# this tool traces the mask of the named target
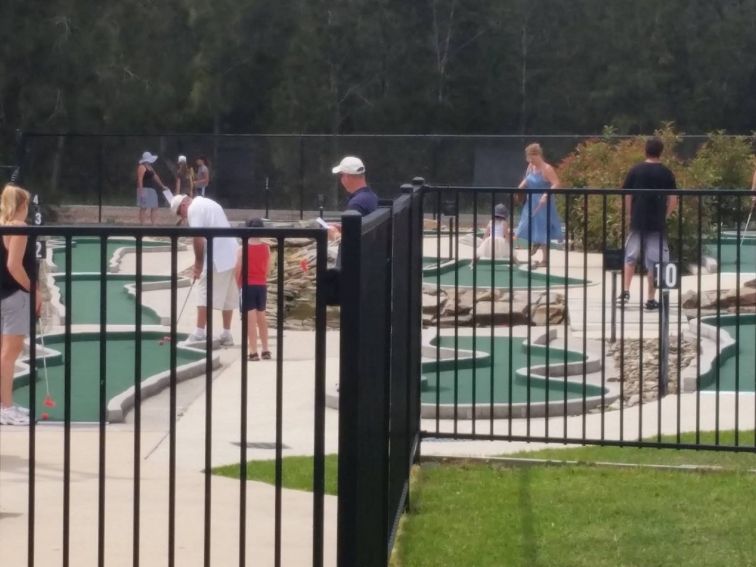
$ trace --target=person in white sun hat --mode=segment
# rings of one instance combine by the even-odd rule
[[[137,205],[139,209],[139,224],[145,224],[146,211],[149,210],[150,224],[155,225],[155,213],[158,207],[158,196],[156,190],[157,186],[161,187],[164,191],[168,189],[162,181],[152,165],[157,160],[158,156],[145,151],[139,160],[136,174],[137,186]]]

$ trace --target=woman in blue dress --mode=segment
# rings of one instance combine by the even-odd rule
[[[548,264],[549,256],[549,242],[554,239],[562,240],[561,222],[556,209],[554,198],[548,199],[547,193],[532,192],[527,194],[522,210],[516,233],[517,238],[528,240],[531,244],[531,254],[535,254],[538,249],[542,249],[542,261],[533,263],[533,267],[537,268]],[[535,143],[527,146],[525,152],[528,165],[525,176],[519,186],[520,189],[533,189],[537,190],[556,189],[560,187],[559,179],[553,167],[543,159],[543,152],[539,144]]]

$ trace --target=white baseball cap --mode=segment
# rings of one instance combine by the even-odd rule
[[[178,210],[180,206],[184,199],[188,197],[187,195],[180,194],[172,197],[170,204],[170,208],[173,214],[178,214]]]
[[[333,167],[332,172],[334,174],[361,175],[365,173],[366,169],[364,163],[358,157],[350,156],[345,156],[337,166]]]
[[[178,163],[187,163],[187,157],[184,155],[179,155],[178,158]]]
[[[142,155],[141,159],[139,161],[140,164],[148,163],[151,164],[155,162],[158,158],[158,156],[154,155],[147,151],[145,151]]]

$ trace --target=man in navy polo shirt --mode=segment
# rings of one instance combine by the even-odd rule
[[[370,214],[378,208],[378,197],[367,184],[365,176],[366,167],[360,158],[352,156],[345,156],[340,163],[331,170],[333,174],[339,175],[341,184],[350,195],[346,210],[353,210],[358,212],[363,216]],[[330,239],[335,239],[340,235],[341,229],[340,225],[331,224],[328,230]],[[341,252],[340,246],[335,266],[340,267]]]
[[[347,156],[342,159],[340,163],[332,169],[332,172],[340,177],[340,183],[350,195],[346,210],[354,210],[365,216],[375,211],[378,205],[378,197],[367,184],[365,176],[366,169],[364,164],[361,159],[353,156]]]

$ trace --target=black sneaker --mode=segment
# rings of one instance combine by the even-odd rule
[[[619,301],[621,306],[623,306],[630,302],[630,295],[629,291],[623,291],[618,297],[618,301]]]
[[[649,311],[658,310],[659,308],[659,304],[655,299],[651,299],[645,302],[645,309]]]

